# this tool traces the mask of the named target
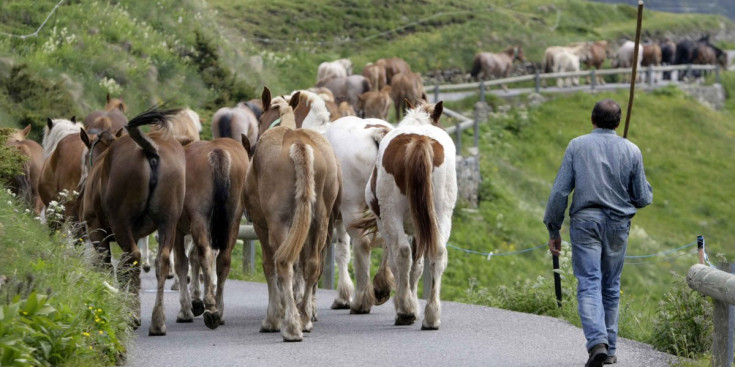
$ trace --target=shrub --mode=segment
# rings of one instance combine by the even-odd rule
[[[713,329],[712,316],[713,308],[711,302],[705,297],[687,286],[683,277],[675,273],[672,273],[675,279],[674,286],[665,296],[664,300],[660,302],[658,315],[654,320],[653,346],[660,350],[680,356],[690,358],[697,358],[710,352],[712,341],[711,333]]]
[[[8,128],[0,128],[0,183],[7,185],[14,177],[22,173],[22,168],[26,158],[20,154],[14,148],[5,146],[5,142],[9,134],[10,134],[15,130]]]

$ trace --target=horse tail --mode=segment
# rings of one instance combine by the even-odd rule
[[[213,179],[213,206],[209,224],[209,232],[211,239],[211,248],[222,251],[227,248],[230,237],[230,225],[232,221],[231,212],[228,207],[228,203],[230,196],[230,189],[231,185],[229,175],[231,164],[231,158],[229,154],[221,149],[215,149],[209,153],[209,162],[212,169]]]
[[[366,210],[363,215],[363,216],[354,220],[349,224],[349,228],[352,229],[358,230],[365,234],[372,234],[377,233],[377,218],[376,214],[369,210]]]
[[[371,82],[366,78],[363,78],[362,81],[362,93],[367,92],[372,90]]]
[[[407,146],[404,164],[408,171],[406,175],[408,179],[406,186],[406,196],[408,200],[410,213],[414,226],[416,249],[413,259],[419,259],[427,253],[431,257],[435,257],[438,251],[438,231],[436,215],[434,204],[434,197],[432,179],[434,152],[429,138],[424,137],[414,141]]]
[[[289,155],[293,163],[296,175],[295,184],[295,202],[296,206],[292,223],[284,243],[279,247],[275,254],[275,260],[278,262],[284,262],[293,263],[297,260],[306,239],[309,233],[312,219],[312,207],[316,200],[315,183],[314,154],[312,147],[301,142],[291,144],[289,151]]]
[[[550,52],[546,52],[548,53],[545,53],[544,64],[544,73],[549,73],[553,72],[553,56]]]
[[[229,112],[224,114],[220,117],[219,124],[219,133],[220,137],[230,137],[234,138],[232,135],[232,120],[233,114]]]
[[[140,126],[147,125],[154,125],[165,134],[170,134],[171,128],[169,117],[179,112],[179,110],[160,111],[158,108],[154,107],[130,120],[126,127],[131,138],[136,144],[142,148],[149,161],[152,159],[158,159],[158,147],[148,136],[140,131]]]
[[[479,55],[475,57],[473,62],[473,66],[470,73],[471,77],[475,78],[478,76],[482,66],[481,63],[481,59]]]

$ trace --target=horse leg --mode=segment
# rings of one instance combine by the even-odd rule
[[[138,246],[140,249],[142,256],[142,265],[143,269],[147,274],[150,270],[150,263],[149,259],[150,255],[149,250],[149,240],[148,235],[144,237],[139,239],[138,242]]]
[[[329,221],[325,220],[312,225],[318,227],[309,240],[305,245],[305,258],[303,262],[303,272],[306,291],[302,302],[300,306],[300,311],[302,331],[307,332],[311,332],[315,315],[315,287],[318,281],[321,271],[321,266],[323,259],[322,255],[326,253],[326,246],[329,246],[328,239],[331,239],[328,232]],[[326,212],[326,209],[322,207],[320,211],[322,213]],[[316,218],[323,218],[322,215],[316,214]]]
[[[224,312],[225,308],[224,299],[224,285],[231,268],[231,254],[236,238],[239,225],[239,221],[235,223],[235,227],[230,229],[231,237],[228,242],[228,246],[226,249],[219,251],[216,257],[216,273],[213,269],[209,269],[213,275],[216,274],[216,279],[213,279],[213,284],[216,284],[216,296],[215,294],[216,305],[220,318],[220,325],[225,325]]]
[[[211,329],[217,328],[220,323],[220,316],[218,312],[213,290],[213,284],[211,275],[212,253],[210,245],[210,235],[208,228],[207,221],[200,216],[192,216],[190,224],[192,238],[197,249],[199,263],[204,283],[204,311],[203,316],[205,325]]]
[[[383,254],[381,258],[381,263],[373,281],[375,300],[375,305],[381,305],[388,301],[391,292],[395,287],[395,282],[388,263],[390,256],[387,249],[384,245]],[[383,242],[382,240],[377,242]],[[375,246],[373,243],[371,246]]]
[[[161,223],[158,228],[159,244],[159,249],[156,261],[156,276],[157,280],[156,299],[152,314],[152,321],[149,330],[149,336],[159,336],[166,335],[166,331],[164,305],[163,299],[166,276],[169,272],[171,249],[172,251],[176,228],[175,224],[165,223]]]
[[[115,239],[123,252],[117,266],[117,277],[120,287],[129,291],[134,303],[134,318],[133,322],[136,329],[140,324],[140,298],[139,294],[140,286],[140,274],[141,268],[140,264],[141,256],[136,244],[136,240],[132,233],[131,228],[123,221],[119,221],[123,223],[112,225],[112,229],[115,234]]]
[[[372,283],[370,280],[370,273],[371,247],[368,238],[360,231],[352,231],[352,238],[355,243],[354,251],[355,253],[354,264],[353,262],[357,286],[354,298],[350,307],[350,314],[366,314],[370,312],[371,308],[375,303],[375,297]]]
[[[204,303],[202,299],[202,293],[200,281],[200,269],[198,248],[193,245],[193,240],[192,240],[192,245],[189,251],[189,258],[191,278],[189,289],[192,299],[192,310],[195,317],[204,313]]]
[[[176,272],[179,279],[183,279],[186,275],[188,271],[188,264],[186,250],[184,243],[185,235],[177,230],[174,243],[174,255],[176,258],[175,264],[176,268]],[[188,289],[184,286],[179,289],[180,312],[179,313],[176,320],[177,323],[192,322],[194,316],[192,312],[191,299]]]
[[[340,220],[336,227],[337,232],[336,253],[336,261],[338,269],[339,278],[337,290],[337,296],[334,300],[331,306],[331,309],[346,309],[350,307],[350,301],[354,288],[348,269],[348,265],[350,258],[350,237],[347,233],[344,222]]]
[[[439,232],[436,257],[428,258],[431,275],[431,287],[428,295],[424,295],[427,300],[424,312],[424,319],[422,325],[422,330],[437,330],[441,324],[441,310],[440,295],[442,275],[447,266],[448,258],[447,250],[445,245],[449,238],[449,230],[451,227],[451,211],[446,215],[439,216],[438,221],[438,226]]]
[[[270,235],[268,229],[261,227],[254,223],[253,225],[261,245],[263,259],[262,264],[263,270],[267,283],[269,300],[266,317],[261,324],[260,332],[276,332],[281,330],[281,319],[283,315],[283,310],[279,288],[277,283],[274,259],[274,252],[270,245]]]
[[[111,263],[110,238],[111,235],[110,231],[100,228],[98,223],[95,221],[88,224],[88,228],[94,228],[88,232],[88,238],[95,250],[95,258],[93,262],[102,269],[108,270],[113,273],[113,267]]]
[[[278,284],[284,308],[283,328],[281,330],[284,341],[301,341],[303,337],[301,325],[299,317],[299,313],[295,302],[293,290],[294,264],[287,261],[276,261],[276,272]]]
[[[396,293],[394,297],[394,303],[396,312],[395,325],[412,325],[416,319],[417,310],[415,309],[410,290],[410,270],[412,259],[411,246],[406,235],[403,231],[402,218],[387,218],[382,221],[385,227],[384,233],[387,246],[390,248],[389,253],[391,257],[391,269],[395,277],[396,285]]]
[[[409,283],[410,285],[410,301],[412,302],[414,309],[419,310],[418,291],[418,281],[422,275],[424,264],[424,259],[422,256],[411,262],[410,275]],[[412,236],[411,245],[412,255],[416,253],[416,238]],[[417,314],[418,317],[418,311]]]

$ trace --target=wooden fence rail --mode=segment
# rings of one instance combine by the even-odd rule
[[[690,288],[714,299],[713,322],[714,326],[712,351],[713,355],[712,365],[718,367],[732,367],[733,355],[733,331],[735,327],[735,294],[735,264],[720,264],[720,270],[700,264],[696,264],[689,269],[687,276],[687,282]]]

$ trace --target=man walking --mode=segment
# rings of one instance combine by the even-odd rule
[[[561,228],[569,194],[574,192],[569,212],[573,270],[578,282],[578,310],[587,342],[586,346],[589,356],[586,366],[600,366],[617,362],[616,345],[621,276],[631,220],[637,210],[652,203],[652,189],[645,176],[641,152],[635,144],[617,135],[615,130],[619,125],[621,117],[621,108],[614,100],[606,99],[596,103],[592,112],[591,121],[594,129],[591,133],[571,140],[567,148],[548,201],[544,218],[550,237],[548,245],[553,256],[558,256],[561,249]]]

